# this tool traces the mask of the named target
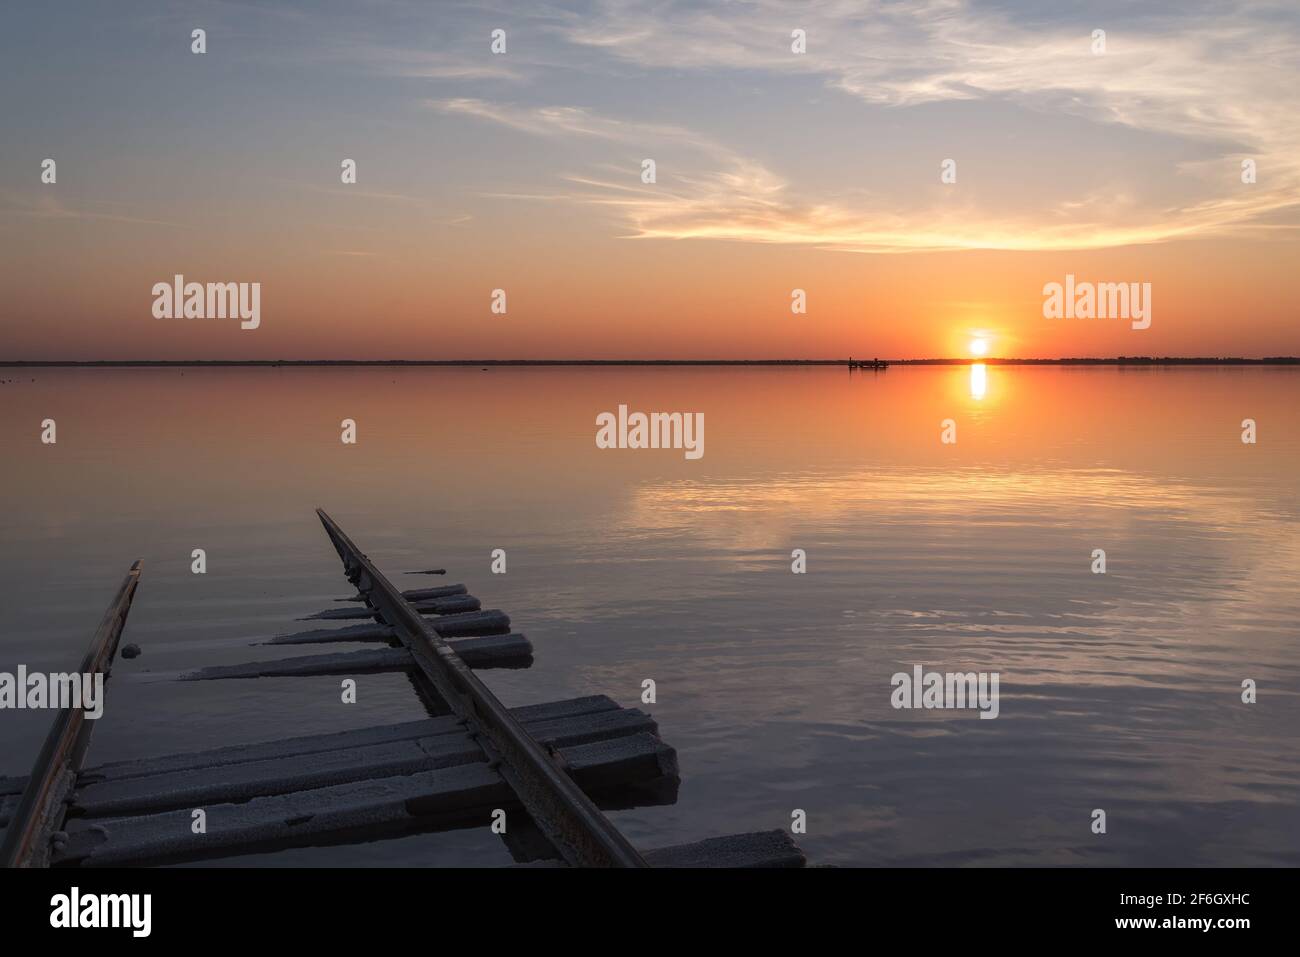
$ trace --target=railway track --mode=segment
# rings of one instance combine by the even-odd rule
[[[44,866],[48,864],[52,836],[62,823],[62,810],[75,784],[94,729],[94,722],[86,718],[84,708],[66,707],[58,712],[37,759],[33,773],[28,779],[16,782],[0,779],[0,822],[3,826],[3,838],[0,842],[0,863],[8,867]],[[131,566],[102,619],[81,664],[80,673],[108,677],[128,614],[140,581],[143,563],[138,559]]]
[[[674,802],[679,778],[675,751],[661,740],[652,717],[599,695],[507,709],[475,672],[486,667],[527,667],[534,649],[503,612],[483,609],[461,584],[401,592],[325,511],[316,512],[356,592],[336,608],[356,613],[310,615],[347,623],[276,637],[263,644],[284,645],[371,642],[379,648],[207,668],[180,676],[184,680],[227,680],[277,676],[405,672],[429,717],[419,721],[83,767],[92,726],[76,708],[60,713],[28,779],[0,779],[3,863],[12,867],[82,867],[154,864],[259,853],[293,846],[353,844],[405,834],[508,823],[501,836],[517,864],[581,867],[712,866],[803,866],[803,855],[783,831],[755,832],[642,852],[603,813],[608,808]],[[100,624],[82,668],[109,673],[140,575],[137,561]]]

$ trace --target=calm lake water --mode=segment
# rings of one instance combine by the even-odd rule
[[[4,478],[0,669],[71,670],[132,558],[146,563],[125,639],[142,645],[144,656],[117,664],[89,763],[414,719],[421,713],[403,676],[361,676],[358,704],[340,704],[337,677],[177,684],[167,677],[197,667],[324,650],[248,648],[350,591],[312,508],[324,506],[386,572],[444,566],[489,608],[504,608],[537,649],[531,670],[481,673],[508,705],[602,692],[635,706],[644,678],[656,679],[661,735],[678,749],[683,779],[678,804],[612,814],[638,846],[660,846],[736,831],[788,827],[792,808],[807,811],[809,832],[798,839],[814,862],[853,865],[1300,865],[1300,369],[895,368],[873,375],[836,368],[35,370],[0,369]],[[487,829],[239,859],[266,864],[504,864],[509,855]],[[915,666],[1000,673],[1000,717],[981,721],[974,711],[901,711],[890,707],[891,675]],[[618,407],[705,412],[705,456],[691,462],[679,451],[598,451],[596,414]],[[47,729],[49,713],[0,711],[0,774],[25,774]],[[489,574],[491,549],[507,549],[508,575]],[[58,445],[39,443],[40,421],[57,419]],[[341,419],[357,420],[358,445],[340,443]],[[207,549],[208,574],[189,573],[194,547]],[[1108,834],[1091,834],[1091,809],[1106,809]],[[1258,444],[1241,443],[1242,419],[1258,421]],[[791,574],[793,548],[807,550],[808,574]],[[1108,574],[1091,574],[1093,549],[1106,550]],[[940,443],[940,422],[957,422],[957,444]],[[1245,678],[1258,682],[1258,704],[1241,703]],[[444,581],[393,575],[407,588]]]

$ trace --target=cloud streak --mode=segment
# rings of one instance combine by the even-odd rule
[[[1117,126],[1184,140],[1199,156],[1212,149],[1216,158],[1184,161],[1167,172],[1192,198],[1160,205],[1130,201],[1127,186],[1072,197],[1067,183],[1046,213],[896,196],[863,198],[821,183],[811,188],[789,181],[760,161],[686,128],[618,119],[576,106],[522,107],[473,99],[438,100],[441,112],[477,117],[527,134],[657,148],[667,144],[694,152],[693,160],[654,186],[628,188],[626,181],[582,171],[567,175],[568,187],[542,197],[599,206],[619,215],[635,237],[802,244],[859,252],[961,249],[1091,249],[1219,234],[1294,229],[1293,222],[1263,222],[1293,215],[1300,192],[1300,137],[1290,99],[1300,60],[1295,17],[1278,16],[1281,9],[1253,3],[1171,23],[1116,24],[1103,57],[1091,54],[1089,30],[1059,25],[1031,26],[958,0],[902,4],[830,2],[796,10],[771,0],[729,5],[723,15],[709,6],[604,0],[588,15],[559,20],[555,30],[572,46],[648,70],[740,71],[820,77],[828,87],[858,100],[864,109],[903,109],[944,102],[1005,102],[1027,111],[1071,115],[1100,129]],[[798,57],[788,51],[792,24],[808,30],[809,53]],[[1259,163],[1259,183],[1240,183],[1240,160],[1249,157]]]

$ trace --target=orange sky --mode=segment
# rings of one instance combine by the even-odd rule
[[[437,20],[397,4],[359,20],[340,5],[210,12],[208,53],[191,54],[187,18],[84,6],[78,12],[24,11],[26,47],[0,65],[17,148],[0,157],[0,278],[5,290],[0,359],[964,357],[978,335],[992,356],[1300,355],[1296,229],[1300,154],[1286,48],[1299,33],[1295,20],[1229,6],[1209,21],[1170,9],[1143,19],[1111,14],[1106,55],[1092,53],[1083,23],[951,0],[940,18],[890,7],[844,22],[830,5],[807,8],[808,53],[789,51],[789,18],[776,3],[747,4],[728,25],[687,3],[668,19],[651,4],[598,5],[562,27],[522,12],[506,20],[512,46],[500,57],[487,50],[488,24],[472,6],[449,5]],[[262,324],[153,318],[151,287],[179,273],[194,281],[262,283]],[[1124,319],[1044,319],[1042,287],[1072,274],[1080,281],[1151,283],[1152,327],[1134,331]],[[940,160],[956,157],[957,182],[940,183]],[[1242,157],[1258,160],[1258,182],[1241,183]],[[357,160],[357,183],[340,183],[341,159]],[[494,288],[507,291],[507,315],[489,311]],[[807,315],[790,313],[794,288],[808,293]],[[57,182],[40,181],[45,157],[58,160]],[[656,183],[641,181],[642,158],[658,163]],[[862,57],[853,36],[879,53]]]

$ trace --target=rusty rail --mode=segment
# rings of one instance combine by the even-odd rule
[[[34,765],[23,794],[0,844],[0,864],[7,867],[48,867],[49,837],[61,822],[60,810],[73,786],[93,732],[94,722],[86,719],[83,708],[63,708],[58,714]],[[80,667],[80,674],[103,674],[108,677],[124,625],[140,580],[142,561],[137,560],[132,565],[100,622]]]
[[[411,652],[422,675],[475,737],[497,770],[513,790],[540,831],[571,866],[647,867],[641,855],[565,772],[556,756],[533,739],[495,696],[401,594],[399,590],[386,579],[324,510],[317,508],[317,514],[342,561],[347,578]]]

